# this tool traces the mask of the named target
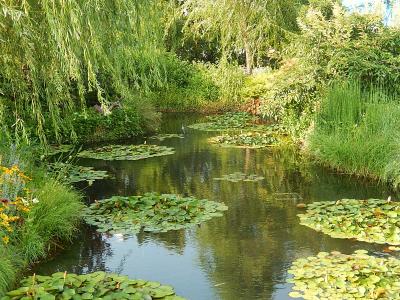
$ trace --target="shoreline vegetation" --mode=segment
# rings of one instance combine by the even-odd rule
[[[244,147],[266,147],[276,143],[275,135],[284,137],[300,148],[304,155],[329,168],[390,184],[396,190],[400,185],[400,75],[400,24],[387,26],[381,15],[373,12],[364,14],[348,10],[340,0],[283,0],[265,6],[265,1],[255,0],[248,5],[237,1],[213,1],[203,0],[167,1],[145,0],[135,1],[101,0],[90,6],[86,1],[72,0],[67,4],[39,0],[33,5],[24,2],[2,1],[0,12],[0,175],[0,296],[13,287],[21,272],[32,263],[38,262],[61,243],[72,240],[81,218],[84,197],[76,189],[46,172],[48,166],[44,156],[35,154],[46,152],[49,145],[105,143],[155,134],[159,130],[163,111],[207,113],[222,113],[192,127],[207,131],[230,131],[217,142]],[[86,151],[87,157],[141,158],[163,155],[173,155],[174,151],[156,146],[154,152],[138,151],[150,146],[118,146],[121,153],[114,154],[111,145],[103,147],[103,153]],[[231,130],[253,131],[230,137]],[[95,180],[94,170],[86,169],[92,172],[87,181]]]

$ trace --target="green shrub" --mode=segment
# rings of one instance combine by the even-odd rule
[[[263,92],[263,100],[262,111],[267,116],[275,118],[291,129],[292,134],[301,136],[309,126],[320,100],[324,97],[327,87],[331,83],[348,78],[359,80],[363,88],[367,88],[380,85],[384,86],[387,91],[393,94],[400,94],[400,29],[384,26],[382,20],[372,15],[362,15],[346,12],[344,8],[336,4],[330,8],[324,4],[322,8],[317,1],[313,1],[299,22],[301,33],[296,37],[287,51],[288,53],[281,63],[281,67],[271,73],[265,83],[265,88],[257,88]]]
[[[309,146],[309,151],[322,162],[334,168],[358,175],[371,177],[391,183],[395,186],[400,185],[400,136],[398,130],[400,126],[400,106],[397,100],[387,96],[381,89],[373,89],[369,92],[361,92],[360,84],[349,83],[347,84],[335,84],[328,93],[326,99],[322,102],[321,109],[316,118],[314,132],[310,135]]]

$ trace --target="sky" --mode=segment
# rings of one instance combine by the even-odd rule
[[[365,11],[365,5],[372,7],[379,7],[383,8],[383,13],[385,21],[385,23],[389,24],[398,22],[400,17],[400,0],[393,0],[394,4],[393,9],[386,7],[383,0],[342,0],[343,4],[351,9],[355,9],[362,12]]]

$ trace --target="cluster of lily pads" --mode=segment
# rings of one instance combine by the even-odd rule
[[[140,280],[132,280],[127,277],[116,274],[110,274],[103,272],[99,272],[83,275],[69,274],[60,272],[47,276],[34,275],[21,281],[21,287],[16,290],[8,292],[1,300],[36,299],[126,299],[151,299],[174,300],[185,300],[182,297],[176,296],[173,288],[156,282]]]
[[[94,167],[78,166],[61,162],[56,162],[48,164],[48,169],[50,173],[55,174],[59,177],[60,180],[68,184],[87,181],[86,182],[90,185],[96,180],[104,179],[110,177],[107,171],[99,170],[94,170]]]
[[[161,141],[163,141],[167,139],[175,138],[184,139],[184,135],[182,134],[158,134],[154,136],[151,136],[149,139]]]
[[[214,180],[222,181],[237,182],[243,181],[246,182],[255,182],[260,181],[264,179],[264,177],[256,175],[257,174],[247,174],[240,172],[235,172],[235,173],[224,175],[220,178],[214,178]]]
[[[199,123],[188,126],[190,128],[203,131],[219,131],[242,130],[252,130],[261,129],[265,127],[261,125],[255,125],[259,118],[243,112],[238,113],[226,113],[221,115],[211,116],[207,116],[207,122],[203,123]]]
[[[210,138],[209,141],[212,143],[227,147],[252,148],[256,149],[257,148],[262,148],[270,146],[276,143],[277,141],[276,137],[268,133],[254,132],[249,132],[245,133],[235,134],[231,133],[222,135]]]
[[[337,201],[317,202],[307,205],[307,211],[303,214],[299,214],[301,224],[322,232],[336,238],[354,238],[361,241],[383,244],[400,245],[400,203],[383,200],[372,199],[364,200],[344,199]]]
[[[86,158],[105,160],[137,160],[160,156],[170,155],[175,153],[174,148],[164,146],[152,145],[148,145],[145,144],[141,145],[110,145],[92,149],[85,150],[77,154],[79,157]]]
[[[315,257],[302,258],[297,260],[293,263],[289,273],[295,276],[287,281],[294,284],[293,291],[288,295],[294,298],[315,299],[330,299],[334,300],[351,299],[400,299],[400,260],[391,257],[387,258],[383,258],[367,255],[368,252],[364,250],[359,250],[350,255],[346,255],[339,252],[321,252]]]
[[[142,229],[147,232],[165,232],[171,230],[177,230],[199,224],[214,217],[222,216],[221,211],[228,210],[224,204],[204,199],[198,199],[191,197],[183,197],[172,194],[147,193],[142,196],[132,196],[128,197],[118,196],[98,201],[90,205],[84,212],[84,218],[87,223],[91,225],[97,226],[99,232],[103,232],[125,234],[136,234]]]

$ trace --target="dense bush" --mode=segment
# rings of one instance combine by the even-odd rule
[[[225,63],[214,64],[197,62],[191,63],[179,60],[175,55],[171,54],[166,57],[165,63],[167,78],[167,86],[156,90],[153,94],[153,102],[157,108],[162,110],[181,111],[195,111],[204,110],[227,109],[237,106],[239,99],[239,93],[244,77],[243,71],[239,67]]]
[[[383,26],[382,20],[375,16],[369,15],[350,14],[337,4],[331,5],[331,10],[326,6],[315,6],[311,5],[299,21],[301,32],[292,43],[279,69],[269,73],[265,82],[265,89],[256,88],[264,92],[260,95],[263,100],[263,113],[282,122],[291,129],[293,134],[303,133],[309,125],[316,108],[328,85],[338,79],[353,78],[359,79],[363,88],[375,85],[384,85],[390,93],[400,94],[400,29]]]
[[[336,84],[328,91],[326,99],[322,102],[321,107],[316,119],[314,131],[309,138],[308,151],[322,162],[334,168],[350,173],[374,178],[391,183],[395,186],[400,185],[400,170],[399,166],[400,140],[398,129],[400,125],[400,108],[398,100],[388,96],[380,89],[373,89],[369,92],[362,92],[359,84],[349,83],[345,84]]]

